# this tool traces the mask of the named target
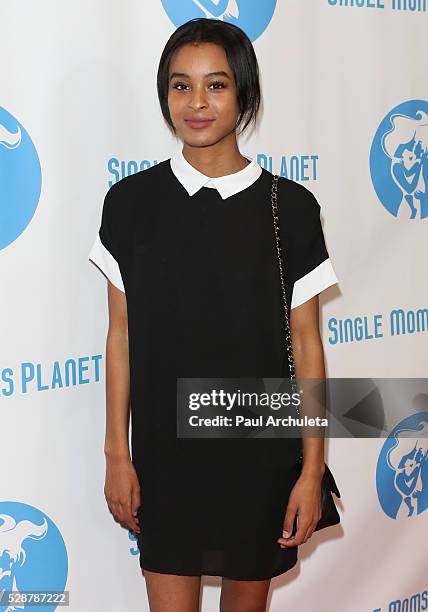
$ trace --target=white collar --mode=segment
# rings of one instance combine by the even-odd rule
[[[202,186],[212,187],[216,188],[223,200],[239,192],[253,184],[261,174],[262,169],[255,159],[247,158],[251,161],[245,168],[237,172],[224,176],[211,178],[205,175],[192,166],[186,159],[183,154],[180,148],[170,160],[171,169],[176,177],[191,196],[195,194]]]

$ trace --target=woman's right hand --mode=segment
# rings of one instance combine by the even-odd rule
[[[109,509],[116,521],[123,527],[130,530],[135,535],[140,534],[140,528],[138,519],[136,515],[141,502],[139,481],[132,461],[128,458],[122,458],[106,456],[106,474],[104,492]]]

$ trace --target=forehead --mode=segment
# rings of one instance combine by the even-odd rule
[[[176,50],[172,57],[169,68],[170,73],[174,71],[186,72],[191,76],[196,76],[214,70],[224,70],[229,73],[231,72],[224,48],[214,43],[207,43],[187,43]]]

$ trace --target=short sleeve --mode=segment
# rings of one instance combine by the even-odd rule
[[[115,227],[112,216],[112,209],[114,205],[114,190],[111,188],[106,195],[104,201],[100,228],[88,256],[89,260],[95,264],[112,283],[116,287],[125,293],[124,285],[119,265],[119,250],[113,239],[114,235],[113,228]]]
[[[326,245],[320,217],[321,208],[313,193],[302,185],[293,182],[294,188],[288,197],[293,200],[288,206],[280,206],[280,225],[287,225],[287,231],[286,242],[289,246],[287,250],[288,254],[285,263],[288,278],[292,285],[291,309],[295,308],[332,285],[339,282],[332,264]]]

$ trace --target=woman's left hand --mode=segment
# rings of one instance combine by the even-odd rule
[[[306,542],[311,536],[317,524],[321,517],[321,485],[322,475],[302,474],[295,484],[291,492],[288,503],[283,525],[284,532],[283,536],[287,533],[289,537],[280,537],[277,541],[282,547],[293,547]],[[297,521],[297,531],[295,535],[291,536],[296,512],[298,516]]]

